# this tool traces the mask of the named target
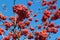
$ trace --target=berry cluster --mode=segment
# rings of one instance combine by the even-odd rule
[[[22,20],[29,17],[30,15],[30,11],[29,13],[28,8],[23,5],[17,5],[13,6],[13,12],[15,12],[18,16],[18,18],[16,19]]]

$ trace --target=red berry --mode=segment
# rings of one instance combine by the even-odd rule
[[[32,4],[31,0],[30,2],[29,0],[28,5],[31,6]]]

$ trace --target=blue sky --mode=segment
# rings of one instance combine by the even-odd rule
[[[41,4],[41,0],[34,0],[32,6],[30,7],[29,8],[33,10],[33,13],[35,13],[39,12],[37,16],[37,17],[34,18],[30,25],[32,26],[35,27],[36,25],[41,24],[41,20],[43,13],[44,9],[43,10],[39,10],[38,12],[38,8],[44,8],[47,6],[42,7]],[[1,13],[9,18],[9,16],[14,16],[14,12],[13,14],[12,8],[14,4],[13,5],[14,1],[13,3],[14,0],[0,0],[0,12],[3,12]],[[59,31],[55,34],[51,34],[53,35],[52,38],[48,39],[49,40],[56,40],[54,39],[60,36],[60,29],[58,29]],[[16,4],[23,4],[27,6],[27,1],[25,0],[16,0]],[[55,21],[53,21],[56,25],[60,25],[60,19],[59,19]],[[58,0],[57,3],[57,10],[60,6],[60,0]],[[39,22],[35,23],[34,20],[38,18],[39,20]],[[4,6],[3,8],[4,4],[6,6],[6,10],[3,10]],[[5,28],[4,26],[0,26],[0,27]],[[23,40],[23,37],[20,39]],[[27,0],[29,1],[31,0]],[[1,25],[1,21],[0,23]],[[31,17],[32,17],[32,16],[31,15]],[[7,20],[8,20],[8,19],[7,18]],[[33,24],[34,25],[32,25],[32,24]],[[7,31],[7,33],[8,33],[8,32]],[[1,39],[1,38],[0,37],[0,39]]]

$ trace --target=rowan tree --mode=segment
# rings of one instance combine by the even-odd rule
[[[59,28],[60,30],[60,24],[55,24],[58,22],[60,23],[59,21],[56,20],[60,20],[60,8],[57,7],[58,2],[57,4],[57,2],[60,0],[47,0],[49,1],[45,0],[23,0],[23,3],[22,4],[20,3],[19,4],[15,2],[18,2],[16,1],[21,2],[22,0],[13,0],[13,3],[10,2],[10,4],[13,4],[11,7],[12,10],[8,11],[9,9],[6,8],[9,7],[10,9],[10,7],[4,4],[2,6],[3,11],[4,9],[3,13],[1,10],[0,15],[0,23],[1,21],[0,28],[0,34],[2,38],[0,40],[50,40],[52,37],[52,40],[60,40],[60,36],[59,38],[60,34],[57,32],[60,32]],[[51,36],[55,35],[58,34],[59,36],[58,37],[53,39],[53,37]],[[56,23],[54,22],[55,20],[56,22]],[[5,16],[4,14],[5,12]],[[36,7],[37,6],[39,7]],[[10,16],[7,16],[8,15]]]

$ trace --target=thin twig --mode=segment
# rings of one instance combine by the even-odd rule
[[[16,2],[16,1],[17,0],[14,0],[14,6]]]

